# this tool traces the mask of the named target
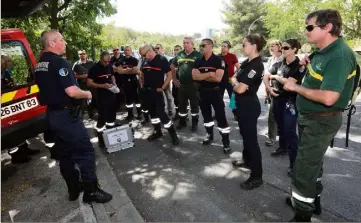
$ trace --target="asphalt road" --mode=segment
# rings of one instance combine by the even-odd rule
[[[202,121],[199,125],[198,133],[191,133],[190,127],[179,132],[181,142],[179,146],[172,146],[167,132],[163,131],[164,135],[162,139],[150,143],[146,139],[152,130],[152,126],[136,127],[136,147],[106,155],[108,160],[120,183],[126,191],[135,206],[146,221],[287,221],[293,217],[293,211],[283,203],[290,189],[290,179],[287,175],[288,160],[287,156],[276,158],[270,157],[270,152],[278,146],[266,147],[264,143],[267,130],[267,116],[268,108],[262,103],[262,112],[258,124],[259,142],[262,152],[265,185],[251,191],[244,191],[239,188],[239,184],[248,178],[249,173],[245,170],[234,169],[231,164],[232,160],[241,156],[242,146],[242,140],[239,134],[237,123],[233,120],[233,116],[227,106],[227,115],[231,129],[231,147],[234,152],[230,155],[223,154],[220,136],[215,128],[215,142],[210,146],[204,146],[200,143],[205,135]],[[359,186],[361,182],[361,96],[357,102],[357,113],[352,116],[352,122],[349,147],[345,148],[345,128],[346,118],[343,119],[344,124],[338,134],[333,148],[329,148],[325,156],[323,181],[324,187],[322,198],[323,212],[321,216],[314,217],[313,221],[361,221],[361,190]],[[259,92],[259,97],[263,102],[264,94],[262,85]],[[225,101],[228,107],[228,96],[225,95]]]

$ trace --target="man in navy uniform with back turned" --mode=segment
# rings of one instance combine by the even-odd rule
[[[77,199],[81,190],[79,179],[79,172],[75,167],[76,164],[80,170],[80,176],[84,189],[83,201],[87,203],[96,202],[101,203],[105,203],[111,200],[112,196],[99,188],[96,174],[96,170],[94,149],[90,141],[87,131],[78,114],[79,106],[76,106],[75,99],[92,99],[91,92],[81,90],[77,85],[71,68],[66,60],[60,56],[65,53],[66,43],[61,34],[56,30],[42,32],[41,40],[44,50],[39,62],[36,66],[35,71],[35,79],[40,91],[39,96],[40,103],[47,107],[47,120],[50,128],[55,138],[55,142],[58,146],[60,155],[59,160],[60,171],[67,184],[69,195],[69,200],[73,201]]]

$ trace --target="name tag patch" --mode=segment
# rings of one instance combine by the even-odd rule
[[[252,70],[248,73],[247,77],[248,75],[248,78],[252,79],[255,75],[256,73],[256,71]]]

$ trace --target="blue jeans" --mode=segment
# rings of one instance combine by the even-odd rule
[[[284,97],[274,97],[273,100],[273,112],[277,125],[279,129],[279,146],[284,149],[288,151],[290,163],[290,168],[293,168],[294,163],[297,155],[298,147],[298,137],[296,129],[297,129],[297,108],[295,114],[292,114],[290,110],[287,108],[286,103],[291,102],[295,107],[295,99],[292,99]]]

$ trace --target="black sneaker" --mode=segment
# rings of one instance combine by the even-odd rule
[[[245,190],[251,190],[256,188],[262,185],[263,183],[263,181],[262,177],[256,178],[252,177],[249,177],[245,182],[240,184],[240,187]]]
[[[112,195],[106,192],[99,188],[97,188],[97,189],[91,192],[84,192],[83,198],[83,202],[86,203],[96,202],[97,203],[106,203],[112,200]]]
[[[271,153],[271,156],[275,156],[274,157],[282,155],[286,155],[287,153],[287,152],[284,148],[278,147],[276,150]]]

